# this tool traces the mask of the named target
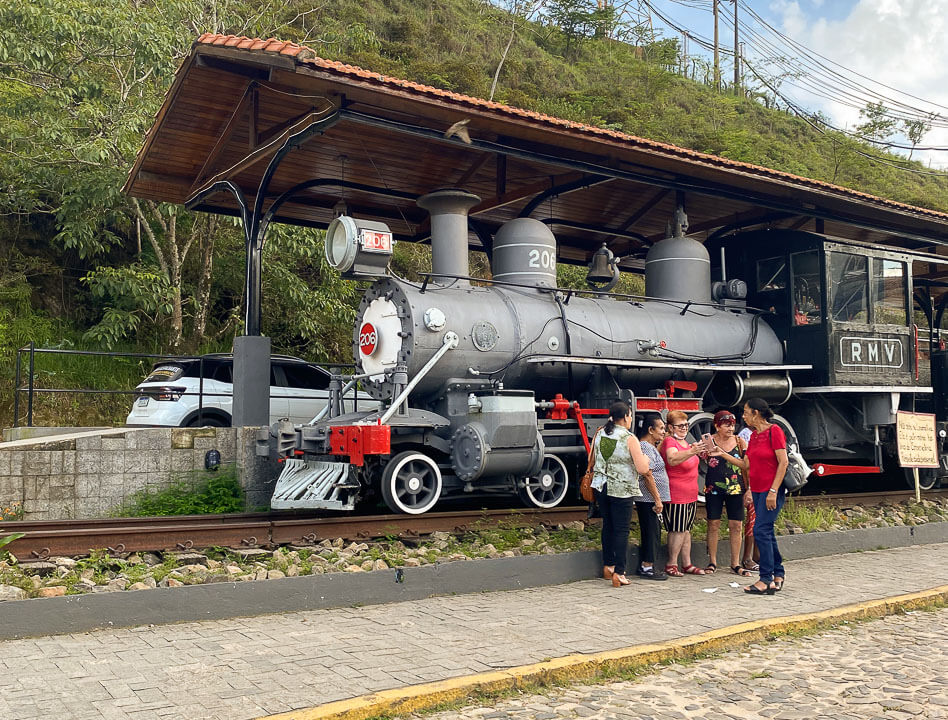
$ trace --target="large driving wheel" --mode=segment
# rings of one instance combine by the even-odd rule
[[[545,455],[537,475],[525,479],[522,485],[518,483],[517,488],[520,499],[526,506],[546,509],[558,506],[566,496],[568,488],[568,474],[566,466],[559,458],[553,455]]]
[[[394,456],[386,466],[381,479],[381,492],[385,503],[393,512],[408,514],[421,514],[432,508],[440,497],[442,489],[442,476],[436,463],[426,455],[413,451],[405,451]]]
[[[919,478],[919,488],[926,491],[931,490],[939,485],[941,480],[941,472],[939,468],[918,468]],[[914,476],[912,468],[904,468],[905,479],[909,488],[914,490],[915,486]]]

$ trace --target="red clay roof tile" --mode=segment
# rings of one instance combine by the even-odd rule
[[[221,45],[254,51],[272,52],[295,57],[300,63],[315,66],[343,76],[355,77],[382,85],[404,89],[423,95],[452,101],[460,105],[489,110],[505,115],[527,119],[589,135],[614,139],[630,145],[725,169],[738,170],[869,200],[939,218],[948,218],[948,213],[913,206],[822,181],[795,175],[765,167],[708,154],[604,128],[592,126],[424,85],[410,81],[391,77],[340,62],[323,59],[307,47],[270,38],[265,40],[206,33],[197,38],[196,44]]]

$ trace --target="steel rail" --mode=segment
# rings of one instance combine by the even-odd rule
[[[384,537],[413,537],[437,531],[454,533],[499,526],[518,527],[554,524],[586,519],[587,507],[559,507],[551,510],[500,510],[429,513],[417,516],[393,515],[327,517],[303,517],[282,512],[225,515],[45,521],[11,521],[0,523],[0,535],[13,532],[24,532],[25,536],[4,547],[20,561],[35,560],[58,555],[84,555],[95,549],[104,549],[115,554],[142,551],[185,551],[194,548],[217,547],[244,548],[284,544],[313,544],[322,540],[341,537],[353,540]]]
[[[531,527],[587,520],[587,506],[571,506],[546,510],[514,509],[439,512],[416,515],[389,515],[319,517],[298,513],[282,512],[135,518],[108,518],[79,520],[0,521],[0,535],[22,531],[25,536],[5,546],[19,561],[36,560],[58,555],[74,556],[87,554],[92,550],[106,550],[114,554],[144,551],[182,551],[210,547],[248,548],[289,544],[312,545],[326,539],[412,538],[438,531],[455,534],[498,527]],[[794,502],[801,504],[830,504],[836,507],[872,506],[912,499],[914,492],[899,491],[800,496],[793,497]],[[923,493],[923,498],[946,497],[948,490],[934,490]]]

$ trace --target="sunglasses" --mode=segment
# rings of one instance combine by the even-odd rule
[[[681,423],[677,424],[673,424],[669,425],[669,427],[676,428],[680,429],[689,427],[688,423]]]
[[[732,419],[730,420],[723,420],[716,424],[722,426],[734,426],[736,425],[736,421]]]

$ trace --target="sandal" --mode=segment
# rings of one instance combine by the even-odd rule
[[[623,574],[619,573],[614,573],[611,579],[613,587],[617,588],[622,586],[631,584],[630,580]]]
[[[785,580],[784,578],[774,578],[775,592],[779,592],[782,588],[784,584]]]
[[[738,565],[731,567],[732,572],[742,577],[749,577],[753,574],[748,570]]]
[[[698,575],[702,575],[709,574],[705,571],[692,564],[682,568],[683,572],[687,574]]]
[[[768,586],[766,589],[761,589],[755,584],[744,587],[743,592],[750,595],[774,595],[777,590],[773,587]]]
[[[677,565],[666,565],[665,570],[666,575],[676,577],[684,577],[682,572]]]
[[[711,562],[704,569],[705,574],[714,574],[716,570],[716,566],[717,567],[715,563]]]
[[[744,561],[742,564],[745,569],[753,572],[760,570],[759,564],[752,561]]]

